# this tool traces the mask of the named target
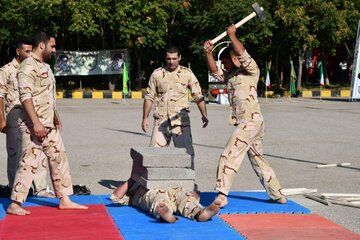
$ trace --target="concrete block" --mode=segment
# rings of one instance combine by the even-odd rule
[[[151,180],[195,180],[195,171],[189,168],[150,168],[148,167],[146,168],[140,165],[139,165],[134,162],[133,166],[132,171],[138,174],[146,179]]]
[[[167,188],[176,187],[180,186],[190,191],[193,191],[195,186],[195,182],[192,180],[149,180],[142,178],[139,181],[139,183],[143,186],[148,189],[159,188]]]
[[[130,155],[135,163],[144,167],[151,167],[164,168],[168,167],[175,168],[182,168],[191,167],[191,155],[187,154],[185,149],[183,149],[172,147],[159,148],[151,147],[135,147],[131,149]]]

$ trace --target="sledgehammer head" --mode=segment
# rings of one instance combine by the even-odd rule
[[[259,17],[260,21],[265,21],[266,18],[262,7],[259,6],[258,3],[254,2],[256,3],[252,4],[252,7],[257,16]]]

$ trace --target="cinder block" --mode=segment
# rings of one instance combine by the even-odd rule
[[[195,171],[189,168],[146,168],[137,164],[134,162],[132,171],[138,174],[148,180],[195,180]]]
[[[194,180],[148,180],[141,177],[141,178],[138,179],[138,182],[144,187],[148,189],[159,188],[167,188],[176,187],[180,186],[190,191],[193,191],[195,186],[195,184]]]
[[[191,167],[191,155],[187,154],[185,149],[183,149],[172,147],[161,148],[149,147],[136,147],[131,149],[130,154],[135,164],[140,165],[144,167],[151,167],[164,168],[168,167],[175,168],[182,168]]]

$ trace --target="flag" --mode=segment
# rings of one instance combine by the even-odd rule
[[[296,95],[296,90],[295,83],[297,79],[295,70],[293,65],[293,61],[291,59],[290,62],[291,66],[290,81],[290,94],[292,95]]]
[[[324,86],[324,78],[323,69],[323,65],[321,61],[319,65],[320,65],[320,86]]]
[[[270,88],[271,89],[270,75],[269,74],[268,65],[266,62],[265,69],[265,83],[266,87]]]
[[[126,64],[124,61],[123,68],[123,89],[122,91],[124,95],[127,95],[128,93],[128,86],[127,84],[129,80],[129,77],[126,65]]]

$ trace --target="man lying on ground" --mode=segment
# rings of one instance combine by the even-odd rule
[[[174,223],[179,219],[173,214],[175,213],[187,218],[202,222],[208,220],[219,212],[221,201],[215,201],[207,207],[203,207],[200,203],[200,196],[195,192],[186,190],[182,187],[178,187],[159,189],[147,189],[131,178],[122,184],[111,194],[110,198],[113,203],[125,205],[132,205],[150,213],[157,221],[164,221],[168,223]]]

